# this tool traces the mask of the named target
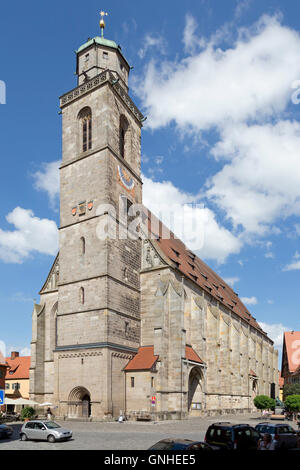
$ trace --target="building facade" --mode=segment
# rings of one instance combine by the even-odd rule
[[[300,384],[300,331],[293,331],[289,332],[284,332],[283,342],[282,365],[281,372],[281,376],[285,385],[296,384]]]
[[[145,209],[140,209],[141,230],[138,236],[127,236],[128,222],[132,217],[131,208],[142,204],[141,157],[141,130],[144,117],[128,95],[128,79],[130,68],[118,45],[102,36],[89,40],[77,50],[77,87],[60,98],[62,117],[62,163],[60,169],[60,249],[46,281],[40,292],[40,303],[33,307],[30,382],[30,397],[37,401],[55,403],[60,416],[109,419],[123,413],[133,417],[150,416],[162,419],[207,413],[253,409],[253,397],[258,393],[277,395],[277,354],[271,341],[228,285],[171,233],[164,237],[168,230]]]
[[[6,397],[14,399],[18,398],[22,398],[29,399],[29,378],[30,360],[30,356],[20,356],[18,351],[12,351],[10,357],[5,358],[7,365],[7,369],[6,373],[5,382]]]

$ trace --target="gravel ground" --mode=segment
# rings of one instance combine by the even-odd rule
[[[152,445],[163,438],[172,437],[188,438],[195,440],[204,440],[205,433],[208,427],[211,423],[223,421],[229,421],[233,423],[247,423],[254,426],[261,421],[265,421],[259,414],[251,415],[232,415],[204,418],[192,418],[187,420],[177,421],[167,421],[154,423],[150,422],[128,422],[120,423],[116,422],[108,423],[99,422],[57,421],[61,425],[73,431],[73,439],[66,442],[51,443],[38,441],[28,441],[24,442],[20,441],[19,436],[20,429],[22,424],[11,424],[15,431],[11,440],[0,440],[0,450],[73,450],[77,449],[84,450],[142,450],[147,449]],[[296,423],[285,421],[296,429]]]

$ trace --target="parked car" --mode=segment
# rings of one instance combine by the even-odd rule
[[[180,439],[168,438],[159,441],[147,450],[163,450],[167,451],[172,450],[193,450],[208,451],[217,450],[208,444],[204,442],[194,441],[187,439]]]
[[[266,433],[270,434],[272,436],[272,440],[276,441],[275,448],[278,449],[286,449],[295,448],[297,445],[298,436],[296,431],[288,424],[263,422],[256,425],[255,429],[262,435]]]
[[[220,423],[215,423],[209,426],[206,433],[205,442],[211,445],[219,447],[222,450],[256,450],[260,437],[260,433],[248,424],[232,424],[229,422],[218,422]]]
[[[72,431],[61,427],[60,425],[53,421],[45,420],[33,420],[25,423],[22,427],[20,433],[20,437],[22,441],[31,440],[44,440],[53,443],[57,441],[70,439],[72,436]]]
[[[0,439],[6,439],[11,437],[13,433],[13,429],[5,424],[0,424]]]

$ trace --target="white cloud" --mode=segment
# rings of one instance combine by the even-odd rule
[[[272,227],[272,223],[282,217],[300,214],[300,158],[299,154],[300,142],[300,122],[280,121],[275,124],[256,125],[248,126],[244,124],[224,128],[221,134],[222,138],[211,151],[215,158],[229,160],[218,173],[213,176],[208,183],[209,187],[207,194],[226,214],[235,227],[241,225],[245,231],[262,235],[268,232]]]
[[[233,287],[234,285],[235,284],[240,281],[239,277],[230,277],[228,278],[224,278],[224,280],[229,286]]]
[[[283,271],[289,271],[296,270],[300,270],[300,258],[299,260],[300,254],[299,255],[298,251],[296,251],[293,257],[293,261],[285,266],[283,269]]]
[[[291,86],[300,75],[300,37],[297,32],[281,24],[277,15],[272,17],[265,15],[251,27],[237,29],[237,39],[226,49],[222,50],[216,46],[218,38],[226,36],[229,24],[225,25],[203,45],[202,50],[179,61],[151,61],[145,69],[145,74],[136,90],[140,97],[148,117],[147,127],[155,129],[175,123],[181,136],[195,134],[199,139],[204,130],[217,130],[220,140],[211,151],[212,155],[223,164],[220,170],[207,181],[205,196],[223,210],[226,218],[232,224],[234,229],[243,231],[239,239],[244,243],[253,242],[254,237],[280,233],[275,224],[282,218],[300,215],[300,167],[299,163],[300,125],[297,121],[279,120],[290,100],[293,92]],[[187,15],[183,39],[186,49],[197,43],[197,23],[191,15]],[[265,256],[271,258],[273,254],[270,249]],[[239,7],[236,11],[236,18],[242,13]],[[242,6],[246,8],[250,5],[246,0]]]
[[[43,170],[37,172],[33,174],[35,181],[34,185],[36,189],[47,192],[50,202],[51,207],[54,209],[56,208],[56,204],[59,196],[59,167],[61,163],[60,161],[53,161],[55,162],[45,163],[42,164]]]
[[[15,230],[10,231],[0,229],[0,259],[5,262],[10,263],[21,263],[33,253],[37,252],[50,255],[55,255],[58,249],[58,233],[56,223],[48,219],[41,219],[35,216],[31,210],[27,210],[20,207],[17,207],[5,217],[7,221],[15,226]]]
[[[292,329],[288,327],[287,327],[280,323],[276,324],[268,324],[263,322],[259,322],[259,324],[263,330],[267,333],[269,337],[273,340],[275,349],[276,348],[282,348],[283,342],[283,334],[285,331],[289,331]]]
[[[1,354],[3,358],[7,357],[6,352],[6,345],[4,341],[0,340],[0,363],[1,361]]]
[[[185,25],[183,35],[183,39],[184,49],[187,54],[191,54],[195,53],[196,50],[205,46],[206,42],[203,38],[199,38],[196,33],[196,32],[198,25],[194,17],[189,13],[187,13],[185,17]]]
[[[31,351],[29,347],[23,347],[25,348],[21,348],[20,352],[20,356],[29,356],[31,355]]]
[[[239,239],[233,235],[225,228],[219,225],[213,212],[199,203],[199,197],[187,193],[178,189],[169,181],[159,182],[155,182],[144,176],[143,179],[143,203],[149,209],[158,217],[180,238],[181,238],[190,249],[196,251],[201,257],[216,260],[221,263],[231,254],[239,252],[242,245]]]
[[[200,53],[185,58],[179,62],[151,61],[147,66],[145,74],[136,90],[141,98],[148,118],[146,125],[154,129],[167,125],[174,121],[181,130],[191,129],[197,131],[224,126],[229,120],[234,123],[248,120],[268,117],[283,110],[291,96],[291,83],[300,76],[300,36],[294,31],[281,25],[276,17],[265,16],[251,28],[239,30],[238,38],[232,46],[225,50],[217,49],[211,41]],[[192,39],[185,38],[186,45]]]
[[[6,348],[6,357],[8,357],[10,356],[12,351],[14,351],[19,352],[19,356],[30,356],[31,354],[31,352],[30,347],[26,346],[21,346],[23,347],[17,346],[10,346]]]
[[[253,297],[241,297],[241,300],[244,304],[249,305],[256,305],[258,302],[256,297],[252,296]]]
[[[149,34],[146,34],[142,42],[143,42],[143,46],[139,49],[138,54],[141,59],[143,59],[147,53],[150,48],[154,48],[159,49],[160,54],[165,54],[166,52],[166,41],[162,36],[155,34],[157,35],[152,35],[148,33]]]

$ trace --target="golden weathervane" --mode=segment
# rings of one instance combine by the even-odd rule
[[[104,16],[108,16],[108,13],[107,13],[103,11],[100,12],[101,19],[99,25],[100,23],[101,33],[101,37],[105,36],[104,35],[104,31],[105,25]]]

